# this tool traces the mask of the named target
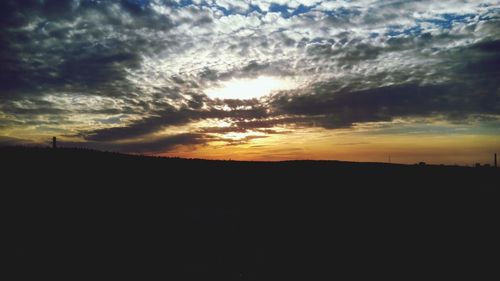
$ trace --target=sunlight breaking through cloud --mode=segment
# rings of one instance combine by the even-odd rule
[[[204,92],[209,98],[229,99],[246,99],[259,98],[270,94],[273,92],[281,90],[289,90],[297,88],[297,83],[290,79],[265,76],[261,77],[246,79],[233,79],[221,82],[219,86],[208,89]]]
[[[69,0],[65,1],[0,0],[0,137],[25,143],[44,143],[56,133],[62,140],[110,149],[122,143],[142,140],[142,144],[126,146],[133,151],[163,150],[151,141],[161,134],[180,134],[162,143],[165,153],[179,152],[184,148],[199,152],[217,143],[220,151],[225,143],[233,149],[258,145],[247,152],[256,155],[264,150],[262,144],[279,146],[292,141],[303,147],[302,138],[308,138],[308,144],[321,143],[317,137],[325,132],[333,140],[339,131],[347,130],[353,135],[360,126],[377,135],[382,124],[392,134],[385,137],[395,139],[396,132],[407,130],[397,120],[435,126],[428,121],[439,117],[447,125],[464,124],[477,138],[485,141],[498,136],[500,109],[500,83],[498,79],[498,63],[500,59],[500,4],[494,0],[392,1],[366,0],[340,1],[303,0],[283,1],[166,1],[160,0],[116,1]],[[249,136],[236,143],[216,135],[249,132],[264,134],[266,139]],[[212,126],[201,128],[197,125],[208,120],[230,124],[224,127]],[[439,130],[430,130],[423,136],[427,142],[440,135]],[[456,133],[451,134],[467,143],[466,136]],[[304,157],[314,150],[310,148],[302,151]],[[339,147],[328,147],[333,151],[341,152]],[[500,146],[498,142],[488,146]]]

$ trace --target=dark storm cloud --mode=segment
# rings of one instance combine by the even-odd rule
[[[499,97],[496,93],[474,97],[470,94],[475,89],[465,89],[458,85],[449,85],[423,86],[416,84],[407,84],[377,88],[361,91],[319,95],[308,95],[296,97],[291,100],[286,96],[273,100],[273,107],[281,114],[309,116],[325,116],[321,118],[314,118],[315,124],[328,128],[337,128],[350,127],[355,123],[389,121],[396,117],[421,117],[439,114],[452,116],[474,114],[500,114]],[[323,91],[328,91],[328,85],[318,86]]]
[[[236,120],[262,118],[268,115],[263,107],[256,107],[251,109],[237,109],[228,111],[215,109],[207,110],[195,110],[187,108],[178,109],[172,108],[159,112],[153,117],[143,119],[137,122],[132,123],[127,126],[102,129],[87,132],[83,132],[85,139],[93,141],[112,141],[143,136],[171,126],[185,125],[193,121],[197,121],[203,119],[219,119],[230,118]]]
[[[189,145],[202,144],[206,142],[206,136],[199,134],[189,133],[185,133],[187,134],[182,134],[160,138],[149,141],[143,141],[134,143],[124,144],[120,144],[115,147],[122,152],[133,152],[137,153],[154,152],[165,152],[170,150],[178,145]]]
[[[151,140],[123,143],[101,142],[97,141],[77,142],[59,141],[59,147],[79,147],[93,149],[112,151],[130,153],[145,153],[166,152],[178,145],[191,145],[202,144],[206,142],[208,137],[201,134],[191,133],[184,134],[180,134],[162,137]]]
[[[188,110],[178,110],[172,108],[162,111],[159,115],[152,117],[143,119],[139,121],[123,127],[116,127],[96,130],[91,132],[85,132],[84,135],[86,140],[97,141],[111,141],[141,136],[158,131],[165,127],[175,125],[183,125],[189,123],[195,116],[195,112]]]
[[[472,46],[470,50],[468,50],[467,54],[464,54],[464,72],[480,76],[492,78],[499,77],[496,75],[500,74],[500,40],[495,40],[493,41],[488,41],[482,42]]]
[[[47,90],[96,92],[105,95],[123,95],[132,90],[125,78],[125,68],[138,68],[143,53],[154,52],[160,48],[162,42],[154,42],[144,37],[138,30],[142,28],[160,30],[167,30],[172,27],[172,23],[166,16],[158,15],[147,9],[133,10],[134,5],[126,1],[118,2],[122,4],[121,12],[117,12],[117,2],[110,1],[61,1],[47,0],[45,1],[2,1],[0,8],[1,12],[0,41],[0,62],[2,66],[0,74],[0,89],[4,95],[17,95],[24,92],[31,94],[40,94]]]

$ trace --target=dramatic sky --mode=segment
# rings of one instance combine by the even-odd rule
[[[52,136],[57,136],[62,146],[76,146],[123,152],[199,158],[252,160],[329,159],[364,161],[418,162],[460,164],[490,161],[493,152],[500,152],[500,0],[424,0],[416,1],[340,0],[334,1],[306,0],[115,0],[1,0],[0,5],[0,144],[47,145]]]

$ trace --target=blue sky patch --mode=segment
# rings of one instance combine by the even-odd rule
[[[283,18],[288,18],[305,13],[309,12],[314,7],[312,6],[308,6],[300,5],[295,9],[294,10],[286,5],[282,5],[274,3],[272,3],[269,8],[269,12],[273,12],[280,13]]]
[[[431,19],[417,20],[417,22],[424,22],[431,23],[441,28],[442,29],[451,29],[454,23],[467,23],[471,21],[474,17],[476,15],[472,14],[463,14],[463,15],[447,13],[448,14],[443,14],[441,15],[441,19]]]

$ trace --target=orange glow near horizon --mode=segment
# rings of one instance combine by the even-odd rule
[[[343,134],[332,134],[327,131],[305,131],[280,135],[273,135],[263,138],[257,138],[248,143],[229,146],[221,143],[209,143],[205,145],[178,147],[172,151],[159,155],[172,157],[195,158],[225,160],[264,161],[309,160],[334,160],[364,162],[387,162],[409,164],[424,162],[431,164],[472,165],[476,163],[490,163],[492,153],[500,150],[500,144],[496,136],[456,135],[452,136],[422,135],[417,138],[406,135],[372,135],[363,133]]]

